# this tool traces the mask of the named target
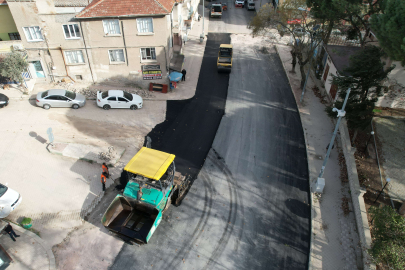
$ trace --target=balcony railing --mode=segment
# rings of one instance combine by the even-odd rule
[[[93,0],[54,0],[54,3],[55,7],[85,7],[90,4]]]

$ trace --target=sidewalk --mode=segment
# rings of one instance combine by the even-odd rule
[[[43,270],[47,269],[52,270],[56,269],[55,257],[50,248],[41,238],[34,233],[14,224],[12,224],[14,231],[20,236],[15,243],[8,234],[2,235],[0,236],[1,244],[13,260],[7,270],[24,270],[28,269],[39,270]]]
[[[296,73],[290,73],[291,67],[291,59],[290,48],[287,46],[277,45],[276,47],[288,78],[299,109],[307,146],[307,153],[310,176],[310,180],[312,204],[312,226],[311,251],[309,269],[346,269],[350,270],[362,268],[362,259],[361,250],[359,247],[359,237],[357,234],[355,217],[353,213],[353,207],[350,198],[350,193],[349,184],[341,182],[340,176],[340,172],[338,147],[333,149],[325,169],[324,176],[326,183],[323,194],[319,197],[315,196],[313,192],[315,183],[325,158],[326,152],[326,147],[330,142],[335,125],[325,112],[325,107],[311,89],[316,85],[310,75],[302,104],[299,100],[301,96],[299,66],[296,67]],[[342,198],[349,198],[349,208],[351,212],[345,215],[342,209]],[[338,146],[338,140],[334,142]]]

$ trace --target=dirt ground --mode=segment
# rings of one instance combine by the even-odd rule
[[[375,201],[381,191],[383,186],[385,183],[385,174],[382,165],[384,162],[384,158],[381,153],[383,153],[381,143],[377,136],[375,136],[377,148],[377,152],[379,153],[379,157],[381,170],[381,177],[375,153],[373,138],[370,138],[371,127],[367,130],[363,131],[359,131],[356,137],[354,145],[356,146],[356,150],[355,155],[360,185],[368,190],[364,196],[367,210],[372,206],[391,205],[390,199],[386,191],[381,194],[376,202]],[[405,116],[405,109],[375,108],[375,116]],[[398,210],[402,203],[397,201],[393,201],[395,209]],[[353,138],[353,130],[349,133]],[[368,215],[369,221],[373,218]],[[378,134],[378,129],[374,131]],[[383,179],[383,183],[381,183],[381,178]],[[366,144],[368,148],[366,151]]]

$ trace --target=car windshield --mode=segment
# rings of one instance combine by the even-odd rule
[[[216,12],[221,12],[221,6],[213,6],[213,11]]]
[[[48,91],[46,91],[42,93],[41,96],[43,98],[47,96],[48,96]]]
[[[133,98],[132,94],[131,94],[127,92],[123,91],[124,97],[130,101],[134,100],[133,99]]]
[[[76,98],[76,93],[70,91],[66,91],[65,96],[73,100]]]
[[[103,100],[104,99],[107,97],[108,97],[108,91],[104,91],[104,93],[103,91],[101,95]]]
[[[0,185],[0,197],[3,196],[8,189],[9,188],[1,184]]]

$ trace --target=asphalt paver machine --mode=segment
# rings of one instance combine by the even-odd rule
[[[165,210],[169,208],[170,204],[178,206],[190,187],[190,177],[186,177],[175,171],[175,155],[166,153],[145,147],[143,147],[129,162],[125,167],[121,177],[127,177],[128,181],[122,195],[118,194],[114,199],[106,211],[101,221],[104,226],[112,233],[129,243],[146,244],[149,240],[162,220],[162,216]]]

